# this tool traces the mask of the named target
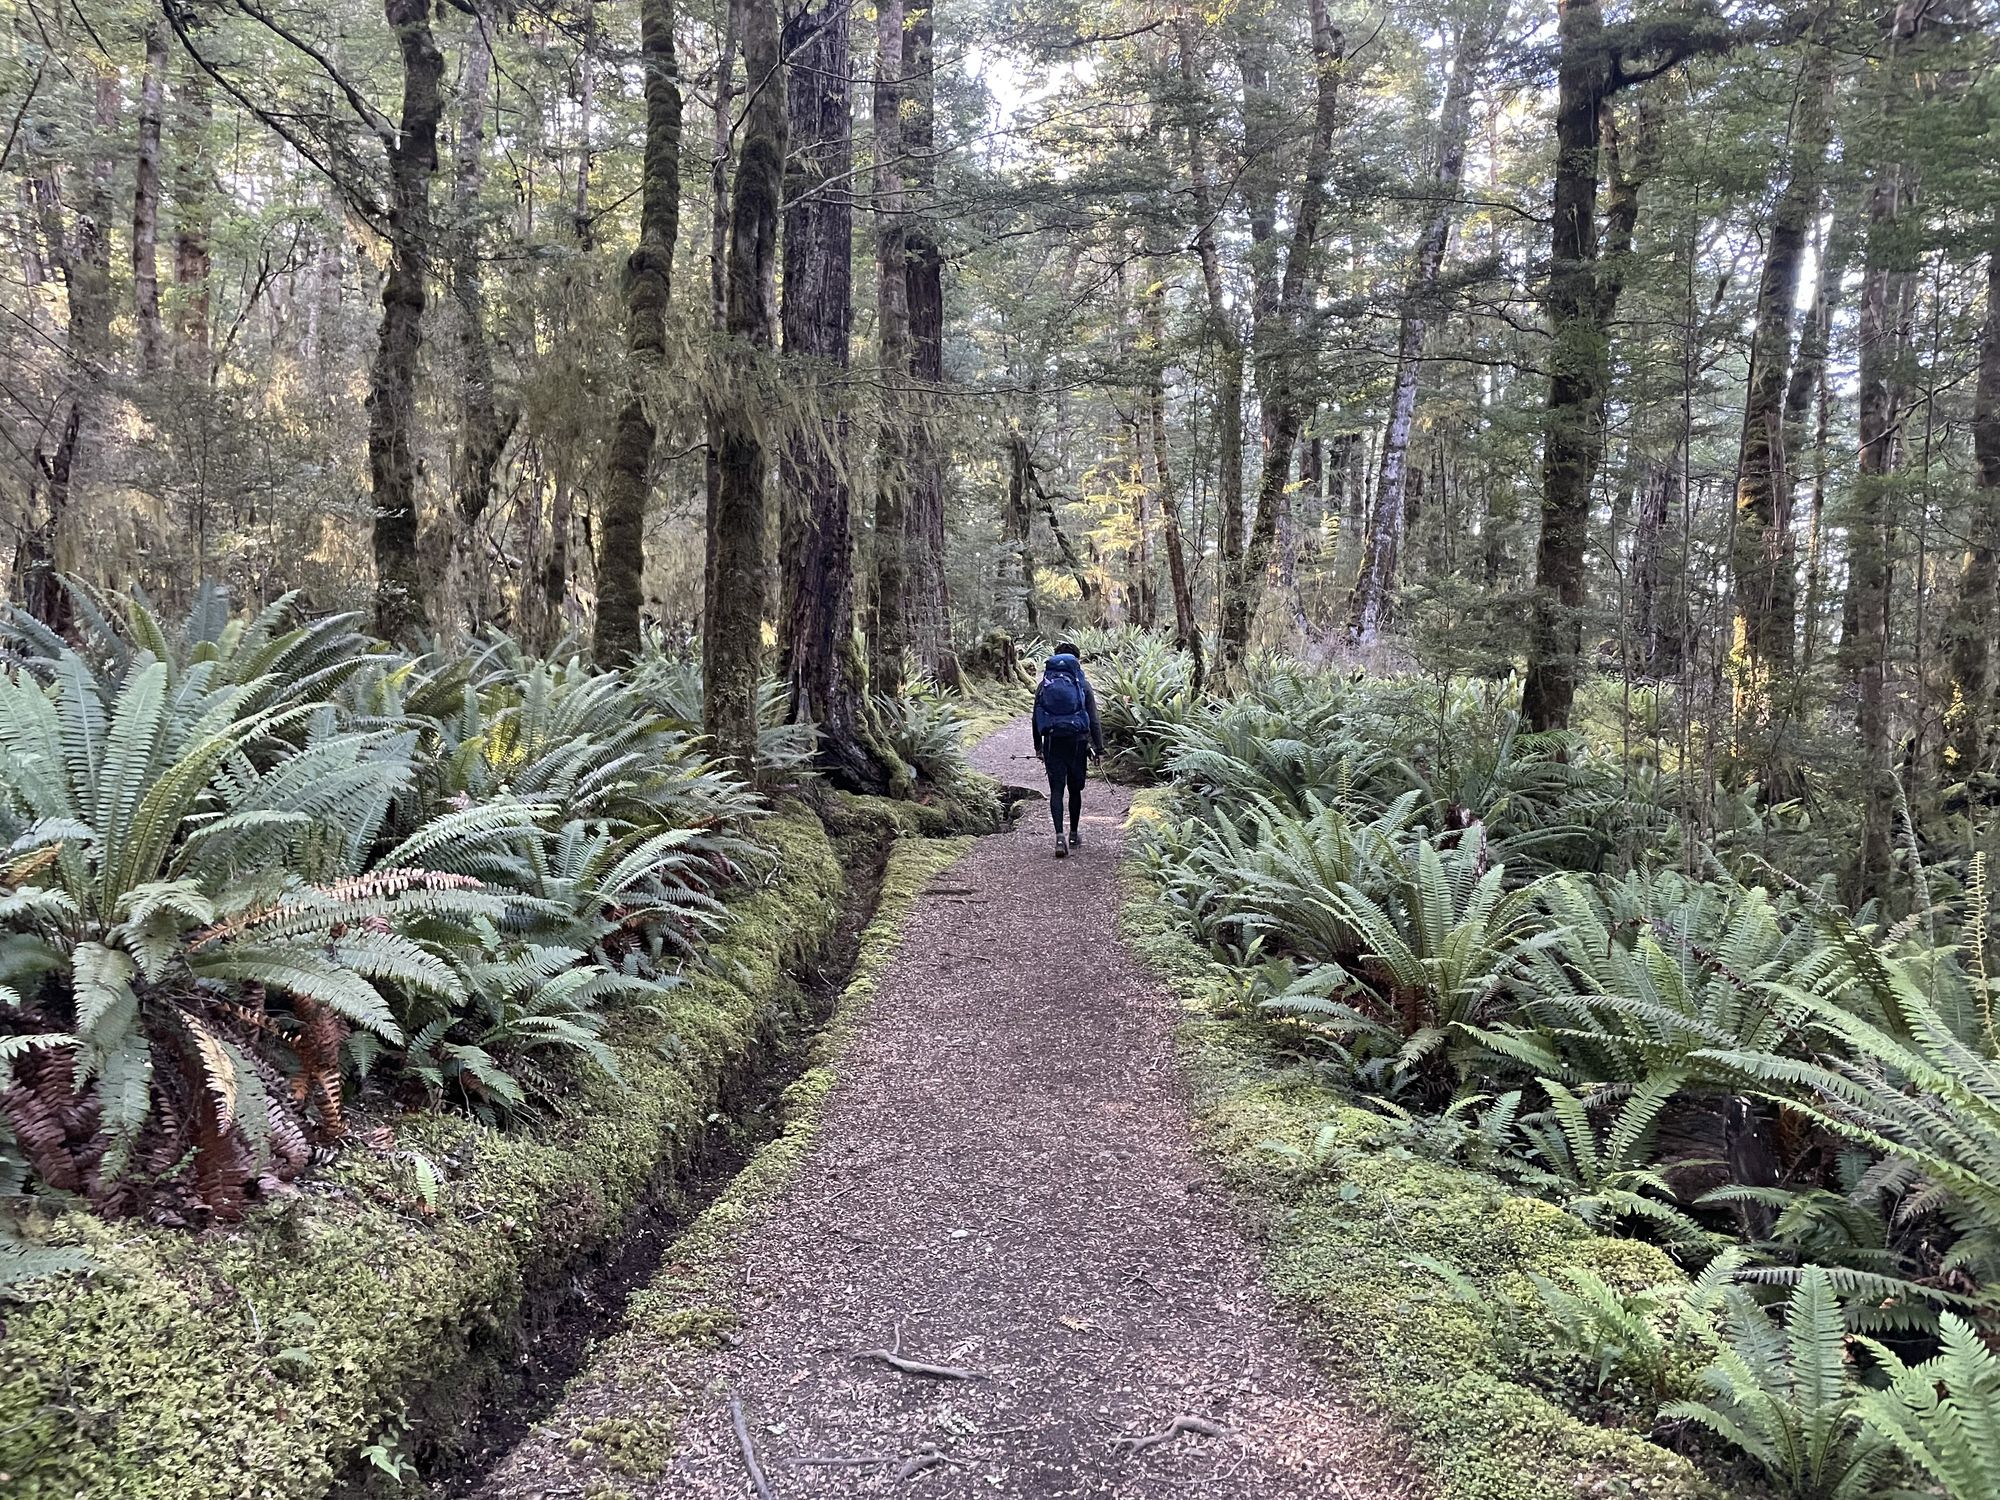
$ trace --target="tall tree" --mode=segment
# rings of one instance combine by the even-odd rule
[[[1541,529],[1538,540],[1523,713],[1534,730],[1563,729],[1569,722],[1582,649],[1586,543],[1592,491],[1603,454],[1606,403],[1610,387],[1610,328],[1622,282],[1615,256],[1608,267],[1600,261],[1598,198],[1607,122],[1616,127],[1611,105],[1615,95],[1660,75],[1698,53],[1723,51],[1736,40],[1710,11],[1607,28],[1598,0],[1560,0],[1550,258],[1546,300],[1551,332],[1550,377],[1543,432]],[[1642,174],[1628,173],[1622,183],[1614,169],[1613,227],[1629,246]]]
[[[1200,686],[1205,666],[1201,632],[1196,610],[1170,461],[1166,417],[1165,364],[1164,283],[1157,283],[1142,297],[1142,347],[1149,356],[1149,375],[1145,395],[1153,471],[1152,482],[1161,518],[1162,547],[1167,559],[1174,611],[1176,645],[1191,656],[1195,686]]]
[[[1843,631],[1842,660],[1856,687],[1856,722],[1865,766],[1862,841],[1850,891],[1857,897],[1879,893],[1890,875],[1895,788],[1892,770],[1888,686],[1893,617],[1893,488],[1904,445],[1897,397],[1908,340],[1906,313],[1915,275],[1902,222],[1913,205],[1917,178],[1891,133],[1884,153],[1873,165],[1867,203],[1863,273],[1858,318],[1857,473],[1850,504],[1847,612],[1851,628]],[[1926,0],[1903,0],[1885,19],[1886,87],[1882,109],[1890,119],[1908,105],[1899,85],[1907,79],[1907,50],[1924,28],[1930,10]]]
[[[1260,339],[1258,387],[1266,408],[1265,441],[1255,512],[1241,563],[1225,581],[1218,655],[1225,674],[1239,667],[1247,653],[1250,631],[1268,573],[1293,452],[1300,432],[1310,370],[1310,331],[1306,325],[1317,281],[1317,243],[1337,114],[1340,69],[1344,54],[1344,35],[1332,23],[1324,0],[1309,0],[1312,57],[1315,78],[1313,119],[1299,184],[1290,209],[1292,225],[1274,316],[1265,322],[1266,335]]]
[[[161,368],[164,357],[164,337],[161,314],[157,244],[161,186],[161,150],[169,28],[163,16],[155,15],[146,23],[135,162],[131,260],[133,275],[133,297],[141,371],[150,375]]]
[[[1971,505],[1971,524],[1959,574],[1958,593],[1949,625],[1951,696],[1947,726],[1953,775],[1968,778],[1991,764],[1996,703],[1993,688],[1993,631],[2000,618],[2000,445],[2000,234],[1996,234],[1987,262],[1985,319],[1981,335],[1972,425],[1977,487]]]
[[[1473,91],[1507,7],[1503,4],[1461,21],[1439,115],[1437,154],[1431,182],[1432,207],[1418,238],[1402,302],[1396,366],[1382,448],[1374,523],[1349,607],[1349,638],[1360,644],[1373,643],[1389,620],[1403,523],[1409,441],[1414,418],[1425,332],[1431,318],[1443,311],[1436,306],[1440,273],[1458,207],[1470,127]]]
[[[935,680],[956,686],[962,675],[951,637],[949,594],[946,575],[945,452],[941,430],[944,332],[943,256],[932,209],[936,186],[936,79],[934,59],[933,0],[906,0],[903,62],[909,82],[902,141],[909,164],[909,186],[915,200],[906,221],[906,295],[910,339],[909,470],[907,530],[908,637],[918,665]]]
[[[639,240],[626,262],[624,284],[626,323],[626,389],[614,425],[604,483],[597,564],[598,604],[593,646],[599,664],[610,665],[630,660],[640,651],[646,514],[656,433],[648,406],[664,360],[672,265],[679,218],[682,105],[674,43],[673,0],[641,0],[641,58],[646,109]]]
[[[485,174],[485,121],[489,109],[493,60],[490,16],[484,2],[473,6],[458,97],[459,119],[454,163],[451,283],[459,317],[462,425],[461,450],[458,459],[457,520],[461,535],[469,535],[491,503],[496,471],[518,414],[500,410],[493,359],[487,336],[481,236]]]
[[[719,756],[746,773],[754,770],[758,735],[758,690],[763,664],[764,566],[767,524],[767,446],[762,428],[767,404],[760,391],[763,355],[771,348],[775,318],[775,268],[787,130],[786,84],[776,0],[742,0],[741,29],[746,77],[743,135],[733,184],[728,252],[727,361],[719,455],[719,487],[709,519],[711,570],[704,614],[704,727]]]
[[[377,632],[392,640],[411,641],[426,625],[426,585],[419,559],[418,471],[415,450],[417,366],[427,294],[427,266],[433,252],[429,189],[438,166],[437,137],[444,101],[441,85],[444,59],[433,38],[428,0],[384,0],[384,15],[395,34],[404,74],[401,118],[388,145],[390,191],[388,207],[389,266],[382,293],[383,315],[368,388],[368,450],[375,519],[372,542],[377,574],[374,614]]]
[[[1796,93],[1785,181],[1770,218],[1758,291],[1739,454],[1731,561],[1736,605],[1733,652],[1739,744],[1744,746],[1767,725],[1772,687],[1792,673],[1796,646],[1796,554],[1790,509],[1789,456],[1785,448],[1784,409],[1792,354],[1791,335],[1808,236],[1819,211],[1823,168],[1831,131],[1832,50],[1817,37],[1807,50]],[[1765,768],[1773,795],[1789,795],[1789,777],[1775,762]]]
[[[791,386],[807,393],[807,409],[781,455],[782,498],[780,532],[782,672],[792,721],[814,723],[818,730],[817,763],[840,785],[866,794],[888,791],[900,765],[879,750],[869,711],[866,661],[856,632],[853,510],[848,471],[849,421],[840,386],[851,361],[853,201],[846,188],[853,161],[848,0],[820,0],[819,7],[788,17],[783,36],[787,65],[788,160],[783,228],[782,333]]]
[[[881,400],[873,534],[871,539],[870,638],[872,675],[878,690],[892,694],[901,690],[906,675],[909,629],[906,609],[910,447],[907,405],[910,340],[902,126],[905,33],[903,0],[877,0],[877,50],[872,102],[873,133],[873,202],[877,247],[877,315]]]

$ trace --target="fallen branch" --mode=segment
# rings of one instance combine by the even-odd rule
[[[1177,1416],[1160,1432],[1137,1437],[1121,1437],[1114,1439],[1111,1446],[1115,1450],[1122,1449],[1134,1454],[1143,1453],[1168,1442],[1181,1435],[1191,1433],[1216,1438],[1225,1436],[1225,1429],[1205,1418],[1184,1414]]]
[[[896,1328],[891,1348],[858,1351],[852,1358],[861,1361],[871,1361],[884,1364],[905,1374],[941,1380],[974,1380],[988,1378],[982,1373],[965,1367],[937,1365],[904,1357],[901,1353],[901,1323]]]
[[[739,1397],[731,1397],[730,1408],[733,1428],[739,1443],[743,1460],[759,1500],[775,1500],[775,1495],[758,1461]]]

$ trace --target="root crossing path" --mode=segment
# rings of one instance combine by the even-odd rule
[[[1266,1301],[1253,1250],[1195,1154],[1172,1046],[1174,1006],[1115,937],[1126,793],[1094,782],[1086,800],[1083,848],[1057,861],[1044,804],[1028,803],[1014,832],[982,840],[925,894],[846,1057],[818,1135],[797,1177],[740,1242],[733,1343],[671,1360],[676,1413],[663,1447],[613,1474],[581,1467],[563,1433],[617,1431],[619,1391],[638,1371],[585,1371],[560,1414],[488,1479],[488,1496],[812,1497],[911,1493],[935,1496],[1352,1500],[1408,1493],[1396,1452],[1369,1414],[1342,1399],[1300,1351],[1296,1329]],[[1007,783],[1040,781],[1024,725],[1009,726],[977,747],[974,764]]]

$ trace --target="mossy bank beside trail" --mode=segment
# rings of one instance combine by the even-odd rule
[[[744,1235],[792,1181],[815,1136],[844,1054],[856,1036],[917,899],[931,880],[960,859],[971,841],[965,837],[899,841],[890,851],[873,917],[861,936],[856,962],[830,1017],[813,1044],[806,1068],[779,1097],[780,1130],[672,1244],[655,1279],[630,1302],[624,1326],[571,1384],[559,1405],[509,1457],[480,1493],[490,1496],[538,1495],[554,1471],[592,1496],[617,1497],[659,1473],[672,1451],[687,1392],[700,1386],[695,1364],[736,1329]]]
[[[758,826],[772,862],[762,886],[731,901],[731,921],[658,1012],[626,1015],[609,1036],[624,1084],[591,1075],[569,1097],[562,1116],[531,1129],[495,1130],[453,1113],[406,1115],[370,1131],[292,1197],[232,1228],[199,1235],[66,1214],[48,1238],[85,1247],[101,1269],[87,1279],[62,1278],[37,1302],[8,1308],[0,1356],[0,1490],[12,1500],[299,1500],[413,1478],[420,1459],[449,1458],[448,1439],[475,1410],[501,1393],[520,1361],[524,1323],[614,1247],[639,1208],[694,1166],[711,1126],[815,1015],[807,982],[860,888],[898,835],[941,831],[946,819],[923,809],[835,796],[819,814],[794,804]]]
[[[1122,935],[1187,1008],[1180,1039],[1206,1145],[1263,1229],[1269,1279],[1283,1301],[1301,1315],[1343,1386],[1377,1402],[1406,1434],[1414,1457],[1449,1500],[1529,1500],[1638,1495],[1694,1500],[1718,1493],[1691,1465],[1635,1433],[1593,1425],[1560,1406],[1526,1377],[1522,1361],[1558,1368],[1566,1358],[1537,1303],[1532,1279],[1580,1267],[1628,1289],[1672,1281],[1680,1274],[1664,1251],[1637,1241],[1601,1236],[1561,1209],[1475,1171],[1422,1158],[1398,1143],[1392,1121],[1352,1103],[1279,1048],[1269,1029],[1235,1016],[1243,974],[1217,962],[1186,935],[1141,870],[1129,865]],[[1168,792],[1142,793],[1134,817],[1143,819],[1165,804]]]

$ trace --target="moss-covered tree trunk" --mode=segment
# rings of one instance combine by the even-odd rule
[[[396,37],[404,77],[401,116],[388,150],[389,184],[388,214],[389,264],[382,294],[383,315],[368,385],[368,454],[374,507],[373,548],[376,569],[375,630],[385,638],[409,643],[427,626],[426,584],[419,558],[418,470],[415,451],[417,367],[427,300],[427,263],[433,249],[429,191],[438,166],[437,135],[443,108],[443,59],[432,34],[429,5],[423,0],[384,0],[384,14]]]
[[[493,62],[489,15],[483,5],[475,7],[467,33],[463,71],[458,90],[459,119],[454,161],[451,267],[452,290],[459,314],[462,431],[456,490],[460,538],[467,537],[490,506],[498,464],[514,426],[515,414],[499,409],[491,350],[486,333],[486,314],[481,247],[482,199],[485,177],[485,119],[489,106]]]
[[[164,16],[156,15],[146,22],[135,159],[131,257],[134,306],[140,369],[148,375],[158,371],[164,362],[165,344],[159,289],[158,252],[158,215],[161,198],[161,168],[165,78],[167,64],[169,28]]]
[[[594,653],[600,665],[612,665],[631,659],[640,649],[646,514],[655,436],[647,400],[664,358],[673,255],[678,229],[680,188],[679,155],[682,109],[673,36],[674,10],[671,0],[641,0],[641,58],[646,105],[646,126],[641,185],[640,238],[625,266],[627,386],[614,424],[600,513]]]
[[[1947,728],[1951,762],[1947,770],[1956,777],[1968,777],[1985,768],[1993,759],[1996,705],[1992,682],[1993,631],[2000,616],[2000,570],[1995,569],[2000,553],[2000,242],[1996,242],[1988,257],[1986,316],[1982,330],[1972,426],[1978,485],[1972,500],[1969,532],[1960,570],[1958,594],[1949,620],[1951,697],[1947,707]]]
[[[878,0],[876,74],[873,86],[873,181],[877,250],[877,319],[881,399],[873,532],[871,540],[870,633],[871,669],[878,690],[894,695],[904,686],[909,648],[907,538],[909,513],[910,455],[908,396],[910,349],[902,123],[905,33],[903,0]]]
[[[1731,561],[1736,608],[1732,657],[1739,752],[1748,753],[1770,727],[1773,688],[1792,675],[1796,647],[1796,559],[1790,502],[1789,456],[1785,446],[1784,402],[1789,380],[1793,318],[1808,235],[1819,211],[1821,178],[1830,132],[1831,50],[1816,44],[1808,53],[1798,86],[1786,181],[1771,217],[1757,295],[1750,371],[1740,441]],[[1774,796],[1789,795],[1793,780],[1774,761],[1766,765],[1766,783]]]
[[[936,222],[930,211],[935,195],[935,89],[932,0],[909,0],[905,8],[904,65],[909,84],[903,136],[912,199],[906,221],[906,294],[909,322],[911,391],[908,404],[910,419],[907,612],[910,646],[917,665],[936,680],[956,687],[963,677],[951,636],[945,541],[946,452],[942,430],[943,341],[944,331],[943,259]]]
[[[1898,390],[1908,343],[1907,320],[1914,280],[1903,220],[1914,202],[1915,173],[1894,150],[1874,165],[1868,197],[1863,273],[1858,314],[1857,470],[1848,519],[1849,571],[1841,655],[1856,691],[1856,724],[1865,767],[1861,845],[1849,892],[1856,900],[1882,894],[1890,878],[1896,789],[1891,764],[1889,661],[1893,638],[1893,553],[1895,534],[1895,477],[1903,456]],[[1924,26],[1928,9],[1922,0],[1904,0],[1887,19],[1885,110],[1893,114],[1907,105],[1897,88],[1901,53]]]
[[[425,577],[419,559],[418,473],[415,451],[417,363],[427,300],[426,266],[433,249],[429,191],[438,166],[437,135],[443,108],[443,58],[432,35],[428,0],[384,0],[384,15],[396,36],[403,72],[401,119],[388,150],[390,188],[388,206],[389,266],[382,293],[383,315],[370,375],[368,405],[368,454],[374,508],[373,549],[376,568],[375,629],[382,637],[408,643],[421,633],[427,622]]]
[[[704,613],[704,727],[718,755],[747,774],[754,771],[758,728],[758,688],[762,673],[768,464],[761,362],[772,346],[779,209],[787,136],[786,84],[776,0],[742,0],[740,27],[748,88],[730,208],[725,366],[718,454],[718,489],[710,520],[710,578]]]
[[[818,726],[818,765],[839,785],[868,794],[890,790],[894,761],[880,750],[869,710],[866,664],[856,630],[852,496],[848,478],[849,422],[840,383],[850,364],[853,202],[847,188],[852,165],[849,16],[845,0],[822,0],[817,10],[799,13],[786,22],[783,47],[788,60],[787,112],[790,144],[784,209],[782,332],[788,384],[807,393],[812,409],[781,455],[781,652],[790,718]]]
[[[1031,540],[1032,514],[1029,502],[1031,474],[1028,444],[1018,427],[1010,426],[1007,436],[1009,476],[1002,519],[1002,554],[999,576],[1003,591],[1011,586],[1019,588],[1026,624],[1032,634],[1040,631],[1035,558]]]

